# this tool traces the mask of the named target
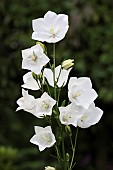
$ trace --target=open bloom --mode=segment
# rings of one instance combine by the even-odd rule
[[[59,107],[60,115],[60,117],[59,117],[62,124],[67,125],[72,125],[76,127],[77,127],[77,123],[79,119],[80,119],[83,114],[83,107],[78,106],[76,105],[75,107],[75,105],[71,103],[72,104],[67,105],[69,106],[63,107]]]
[[[60,65],[56,67],[55,70],[55,80],[58,87],[65,86],[67,82],[69,73],[70,73],[71,69],[71,68],[67,70],[61,68],[61,65]],[[54,87],[53,72],[51,69],[47,68],[45,68],[43,73],[44,77],[46,77],[47,80],[50,86]]]
[[[83,115],[82,116],[78,121],[78,123],[77,123],[79,127],[83,128],[87,128],[91,126],[92,125],[96,125],[94,124],[98,123],[101,118],[103,114],[103,112],[100,108],[96,107],[95,108],[95,104],[93,102],[89,107],[88,109],[84,109],[83,111]]]
[[[53,106],[57,103],[56,102],[53,98],[51,98],[45,91],[41,97],[36,99],[34,102],[35,108],[36,106],[36,111],[34,115],[39,118],[42,118],[43,116],[50,115],[52,114],[52,110]]]
[[[32,39],[44,42],[45,41],[49,43],[55,43],[61,40],[65,37],[65,35],[67,32],[69,27],[68,22],[68,16],[64,14],[58,14],[58,15],[54,12],[48,11],[44,16],[44,18],[41,18],[33,20],[32,24],[33,28],[33,32],[34,31],[32,35]]]
[[[17,100],[17,103],[19,106],[16,111],[23,109],[24,110],[33,114],[34,114],[36,110],[35,111],[36,108],[33,102],[35,100],[34,96],[29,95],[28,92],[29,91],[27,91],[23,89],[22,88],[22,93],[23,97],[21,97],[21,98]]]
[[[40,83],[38,79],[38,83],[36,82],[36,80],[33,78],[33,76],[32,76],[32,72],[29,72],[27,73],[23,77],[24,84],[22,86],[23,88],[31,89],[31,90],[39,90],[39,85],[40,85]],[[39,85],[38,84],[39,84]]]
[[[22,51],[22,57],[23,59],[22,64],[22,68],[25,69],[29,70],[33,72],[34,72],[34,73],[39,75],[43,67],[44,66],[48,63],[50,59],[44,54],[43,49],[39,44],[36,45],[30,48],[23,50]]]
[[[37,126],[35,126],[35,133],[36,133],[30,140],[30,142],[34,144],[39,146],[39,150],[42,151],[46,148],[49,148],[53,146],[56,141],[54,134],[53,135],[52,130],[50,126],[45,127],[45,128]]]
[[[68,88],[69,92],[68,90],[68,96],[70,101],[74,103],[75,105],[82,106],[87,109],[92,102],[97,98],[97,94],[95,90],[93,89],[92,88],[92,84],[90,78],[86,77],[82,77],[77,79],[76,77],[71,77],[69,81]]]

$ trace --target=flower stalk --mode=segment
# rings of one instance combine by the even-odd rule
[[[68,80],[69,74],[71,70],[74,65],[74,59],[69,59],[64,61],[60,63],[60,65],[56,66],[56,51],[55,47],[57,42],[58,42],[64,38],[67,32],[69,27],[68,20],[68,16],[64,14],[58,14],[58,16],[55,12],[49,11],[43,17],[32,21],[33,26],[33,30],[32,39],[38,41],[35,45],[28,49],[22,50],[22,69],[26,69],[30,71],[23,76],[22,97],[17,100],[18,107],[16,111],[23,110],[30,113],[40,120],[42,119],[46,122],[47,126],[45,127],[35,126],[34,128],[35,132],[34,136],[30,140],[30,142],[38,146],[40,153],[47,148],[54,146],[56,151],[56,156],[52,156],[56,158],[61,166],[63,170],[72,170],[74,166],[75,153],[77,144],[78,127],[83,128],[87,128],[98,123],[102,116],[103,112],[100,108],[96,107],[94,102],[98,95],[92,87],[92,83],[89,77],[82,77],[78,78],[76,77],[72,77]],[[39,41],[50,43],[53,43],[53,53],[52,55],[53,59],[53,63],[51,64],[49,56],[47,56],[47,49],[45,45]],[[28,90],[41,90],[41,95],[37,98],[29,94]],[[61,95],[68,81],[68,90],[67,89],[68,97],[62,100]],[[71,155],[68,153],[68,149],[66,146],[66,140],[68,137],[72,151]],[[76,129],[76,133],[74,143],[73,142],[73,134],[71,130],[71,125]],[[56,167],[46,166],[44,170],[56,170]]]

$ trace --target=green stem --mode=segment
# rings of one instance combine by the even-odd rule
[[[73,152],[73,150],[74,146],[73,148],[72,136],[70,134],[70,139],[72,150]]]
[[[59,100],[61,89],[61,87],[58,91],[58,93],[57,104],[59,104]]]
[[[62,135],[62,148],[63,160],[63,169],[66,170],[66,161],[65,152],[64,141],[64,137]]]
[[[61,160],[61,159],[58,146],[56,145],[55,146],[56,151],[57,155],[57,157],[60,164]]]
[[[53,74],[54,86],[54,97],[56,101],[56,88],[55,75],[55,64],[56,66],[55,59],[55,42],[53,45]]]
[[[72,170],[72,166],[74,159],[76,146],[78,133],[78,128],[77,126],[76,136],[75,134],[75,139],[74,146],[72,150],[73,150],[72,157],[70,165],[69,170]]]
[[[45,84],[46,84],[49,95],[51,96],[51,93],[47,82],[45,80]]]

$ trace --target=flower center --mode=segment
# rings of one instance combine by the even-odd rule
[[[82,122],[86,119],[87,119],[88,116],[85,114],[84,114],[81,119],[81,123]]]
[[[71,117],[69,113],[68,114],[67,113],[65,117],[64,115],[62,120],[65,122],[67,122]]]
[[[76,98],[80,96],[81,95],[80,92],[77,92],[71,97],[76,100]]]
[[[42,103],[42,107],[46,109],[46,111],[49,107],[49,104],[44,101]]]
[[[56,35],[53,28],[51,28],[50,30],[50,34],[51,33],[53,38],[55,38]]]
[[[51,143],[51,139],[47,136],[43,134],[41,135],[42,139],[46,142],[46,145]]]
[[[35,63],[37,59],[37,56],[33,55],[32,54],[31,58]]]

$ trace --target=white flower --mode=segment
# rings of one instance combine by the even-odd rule
[[[87,128],[91,126],[92,125],[96,125],[94,124],[98,123],[101,118],[103,114],[103,112],[100,108],[96,107],[95,108],[95,104],[93,102],[89,107],[88,109],[84,109],[84,111],[82,112],[84,112],[83,116],[79,119],[77,124],[78,124],[79,127],[83,128]]]
[[[39,118],[43,118],[41,117],[48,115],[52,115],[52,110],[53,106],[57,103],[56,102],[53,98],[51,98],[45,91],[41,97],[36,99],[34,102],[35,108],[36,106],[36,111],[34,115]]]
[[[44,168],[46,169],[44,170],[55,170],[55,168],[50,166],[48,166]]]
[[[83,107],[77,106],[73,104],[69,104],[68,106],[64,107],[59,107],[60,115],[60,117],[59,117],[62,124],[67,125],[72,125],[76,127],[77,127],[77,122],[81,117],[83,114]]]
[[[82,106],[87,109],[89,106],[97,97],[98,96],[95,90],[93,89],[92,88],[92,84],[90,78],[84,77],[78,78],[78,79],[75,77],[71,77],[73,78],[70,78],[68,86],[68,91],[69,89],[68,94],[69,100],[75,104],[75,105]]]
[[[22,51],[22,56],[23,60],[22,63],[22,67],[23,69],[27,69],[33,72],[34,72],[34,73],[39,75],[43,67],[44,66],[49,62],[49,58],[43,53],[43,48],[38,44],[30,48],[23,50]]]
[[[72,68],[71,68],[67,70],[61,68],[61,65],[60,65],[56,67],[55,70],[55,81],[58,83],[56,83],[58,87],[65,86],[67,82],[68,78],[68,76]],[[44,78],[45,76],[50,86],[54,87],[53,73],[51,69],[47,68],[45,68],[43,74]]]
[[[54,12],[48,11],[44,16],[44,18],[41,18],[33,20],[32,24],[33,28],[33,32],[34,31],[32,35],[32,39],[44,42],[45,41],[49,43],[55,43],[61,40],[65,37],[65,35],[67,32],[69,27],[68,22],[68,16],[63,14],[58,14],[58,15]]]
[[[50,126],[45,127],[45,128],[37,126],[35,126],[35,133],[36,133],[30,140],[30,142],[34,144],[39,146],[39,150],[42,151],[46,148],[49,148],[53,146],[56,141],[55,138],[54,133],[53,135],[52,130]]]
[[[34,114],[36,110],[35,111],[36,108],[33,103],[35,99],[34,96],[32,96],[28,94],[28,91],[27,91],[23,89],[22,88],[22,93],[23,97],[21,97],[21,98],[17,100],[17,103],[19,106],[16,111],[17,111],[22,109],[33,114]]]
[[[38,82],[40,85],[39,79],[37,84],[36,80],[33,78],[32,73],[33,72],[29,72],[27,73],[23,76],[24,85],[23,83],[22,87],[25,88],[33,90],[39,90]]]

